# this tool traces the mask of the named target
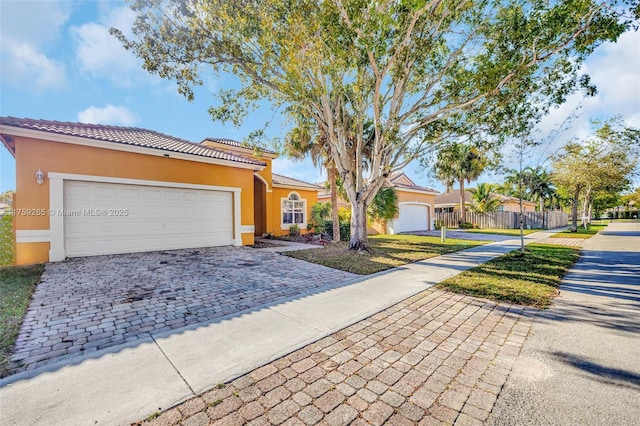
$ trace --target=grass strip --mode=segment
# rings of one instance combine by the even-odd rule
[[[44,265],[19,266],[4,267],[0,268],[0,377],[4,377],[7,373],[11,352],[19,332],[22,321],[35,288],[44,269]]]
[[[477,229],[471,229],[467,230],[467,232],[487,234],[501,235],[514,236],[520,236],[520,229],[496,229],[481,228]],[[523,229],[524,235],[528,235],[533,233],[542,231],[542,229]]]
[[[588,225],[587,229],[578,225],[577,232],[573,232],[569,229],[555,234],[550,237],[553,238],[578,238],[587,239],[598,233],[600,231],[605,229],[608,225]]]
[[[517,250],[506,254],[437,284],[438,288],[458,293],[504,302],[508,302],[540,308],[545,308],[549,306],[552,300],[556,296],[563,277],[579,258],[579,249],[572,247],[538,244],[531,244],[526,247],[524,256]]]

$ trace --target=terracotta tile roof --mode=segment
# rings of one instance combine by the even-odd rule
[[[274,185],[281,185],[288,186],[301,187],[310,189],[315,190],[319,190],[323,188],[319,185],[314,184],[302,181],[296,179],[273,173],[272,176],[272,181]]]
[[[154,131],[141,128],[79,123],[17,118],[13,117],[0,117],[0,125],[79,137],[96,140],[149,148],[234,162],[259,166],[266,166],[264,163],[238,155]]]
[[[242,143],[231,139],[221,138],[214,138],[208,137],[201,142],[203,143],[208,142],[212,142],[227,145],[236,148],[242,148],[246,149],[253,150],[253,148]],[[259,149],[263,152],[267,154],[271,154],[275,155],[276,153],[273,151],[260,147]]]
[[[436,194],[435,201],[435,205],[445,205],[460,204],[460,197],[459,190],[455,190],[453,191],[437,195]],[[507,202],[508,201],[519,202],[519,198],[500,194],[493,194],[499,199],[501,203]],[[465,191],[465,199],[466,203],[471,203],[472,198],[473,194],[469,191]],[[523,200],[523,203],[535,204],[533,201]]]
[[[423,191],[432,193],[437,194],[438,192],[437,190],[430,188],[421,186],[414,184],[412,180],[403,172],[399,172],[391,176],[389,180],[393,187],[400,189],[407,189],[419,191]],[[400,181],[406,179],[411,184],[407,184]]]

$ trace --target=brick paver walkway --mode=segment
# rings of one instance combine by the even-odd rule
[[[482,424],[489,414],[531,327],[531,320],[523,307],[501,304],[433,289],[429,289],[381,312],[253,371],[235,380],[189,400],[149,421],[150,425],[260,425],[342,425],[381,424],[397,425]]]
[[[210,248],[79,258],[48,264],[31,302],[14,349],[11,366],[12,373],[31,369],[69,357],[136,340],[157,333],[203,322],[323,288],[336,287],[357,276],[352,274],[261,250],[241,247],[218,247]]]
[[[578,247],[582,247],[585,240],[581,238],[548,238],[537,242],[540,244],[561,245],[565,246]]]

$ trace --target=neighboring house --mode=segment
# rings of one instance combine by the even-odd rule
[[[369,233],[374,234],[395,234],[403,232],[420,231],[432,229],[432,219],[434,216],[434,204],[437,191],[432,189],[416,185],[405,173],[401,172],[392,175],[388,180],[388,185],[394,188],[398,197],[398,203],[399,213],[395,218],[385,222],[373,222],[369,228]],[[330,201],[330,195],[327,190],[318,194],[318,202],[326,202]],[[340,207],[350,206],[346,201],[340,199],[338,203]]]
[[[3,213],[7,210],[11,210],[11,206],[5,203],[0,203],[0,215],[5,214]]]
[[[296,223],[304,234],[312,205],[317,202],[318,186],[272,173],[272,161],[277,155],[267,150],[257,153],[235,141],[211,138],[195,143],[153,131],[137,128],[0,117],[0,139],[16,160],[16,193],[15,200],[16,264],[24,264],[63,260],[70,257],[213,246],[254,244],[254,235],[269,233],[276,235],[288,234],[290,225]]]
[[[435,198],[435,213],[459,211],[460,209],[460,192],[456,190],[438,195]],[[497,211],[504,211],[519,212],[519,198],[498,194],[493,194],[501,201]],[[523,200],[524,212],[534,212],[536,209],[536,203],[531,201]],[[465,191],[465,204],[467,205],[467,209],[472,205],[473,195],[470,191]]]

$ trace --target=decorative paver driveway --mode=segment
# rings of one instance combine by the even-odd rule
[[[220,386],[167,411],[150,421],[148,425],[281,425],[442,425],[446,424],[481,425],[488,417],[531,327],[531,319],[523,307],[501,304],[433,289],[429,289],[381,312],[253,371],[224,386]]]
[[[28,370],[68,357],[83,354],[146,337],[151,333],[158,333],[212,320],[224,316],[323,288],[337,287],[355,275],[273,253],[242,247],[218,247],[210,248],[79,258],[47,265],[40,283],[37,287],[22,326],[12,357],[11,372]]]

